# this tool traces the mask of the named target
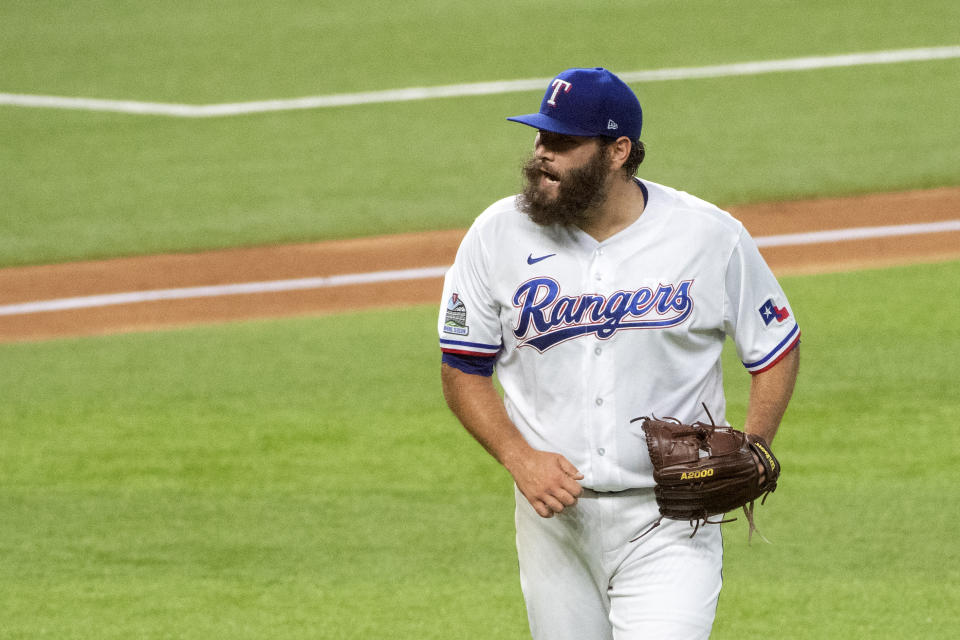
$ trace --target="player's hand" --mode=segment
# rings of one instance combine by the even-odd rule
[[[578,481],[585,477],[561,454],[532,450],[519,462],[508,469],[513,476],[518,488],[541,517],[548,518],[575,504],[583,490]]]

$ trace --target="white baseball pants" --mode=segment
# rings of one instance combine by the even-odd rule
[[[692,539],[690,523],[664,519],[660,525],[635,542],[629,541],[648,529],[659,516],[652,488],[604,494],[586,489],[576,505],[549,519],[541,518],[517,490],[516,495],[517,545],[522,589],[525,599],[532,636],[536,640],[677,640],[709,638],[722,582],[722,540],[719,526],[703,525]]]

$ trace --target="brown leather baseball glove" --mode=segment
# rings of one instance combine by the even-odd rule
[[[632,421],[640,421],[654,468],[655,494],[661,516],[641,537],[658,525],[664,517],[677,520],[687,520],[695,526],[692,537],[702,524],[719,524],[733,520],[714,520],[710,518],[742,507],[749,523],[749,539],[756,529],[753,517],[754,501],[762,496],[762,505],[767,495],[775,490],[780,472],[780,465],[763,438],[728,427],[704,423],[682,424],[678,420],[643,417]],[[764,470],[762,478],[757,463],[758,458]]]

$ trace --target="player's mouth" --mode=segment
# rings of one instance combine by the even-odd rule
[[[532,158],[525,163],[523,167],[523,174],[529,187],[541,198],[551,199],[559,195],[560,189],[563,183],[563,176],[552,167],[540,159]]]
[[[541,175],[543,183],[550,185],[558,185],[560,182],[560,177],[556,174],[550,172],[542,168],[539,170]]]

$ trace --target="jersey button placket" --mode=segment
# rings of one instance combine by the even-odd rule
[[[611,462],[609,454],[608,415],[614,400],[609,393],[611,387],[607,382],[609,365],[602,343],[594,334],[581,337],[583,354],[587,365],[584,371],[586,384],[584,390],[586,394],[583,399],[589,418],[587,437],[584,444],[588,447],[586,454],[591,458],[592,478],[594,485],[601,488],[608,485],[612,474],[609,467]],[[609,296],[603,274],[607,271],[602,247],[596,247],[587,255],[587,267],[582,273],[582,290],[585,295]]]
[[[590,348],[594,363],[593,372],[593,394],[592,429],[590,443],[595,461],[594,465],[596,482],[601,486],[608,486],[618,474],[615,468],[616,463],[610,447],[613,442],[613,426],[615,404],[612,387],[609,378],[613,374],[602,349],[598,344]]]
[[[584,337],[582,348],[587,365],[584,372],[586,376],[585,395],[583,401],[589,417],[585,444],[587,448],[586,454],[592,459],[591,466],[593,472],[592,479],[596,486],[603,486],[609,473],[605,468],[606,459],[598,452],[604,449],[604,443],[602,438],[604,414],[603,410],[604,400],[602,393],[602,387],[599,383],[604,365],[603,358],[596,353],[596,339],[592,337]]]
[[[600,282],[604,281],[605,264],[603,247],[599,247],[594,251],[591,263],[591,270],[593,281]]]
[[[616,457],[613,449],[615,425],[615,404],[612,353],[608,350],[605,342],[594,336],[589,339],[587,347],[591,364],[591,392],[593,400],[593,427],[591,435],[592,456],[594,460],[595,478],[599,486],[608,487],[615,482],[619,474],[616,468]],[[595,293],[609,298],[612,293],[608,276],[611,272],[610,260],[604,247],[596,247],[591,260],[589,280]]]

